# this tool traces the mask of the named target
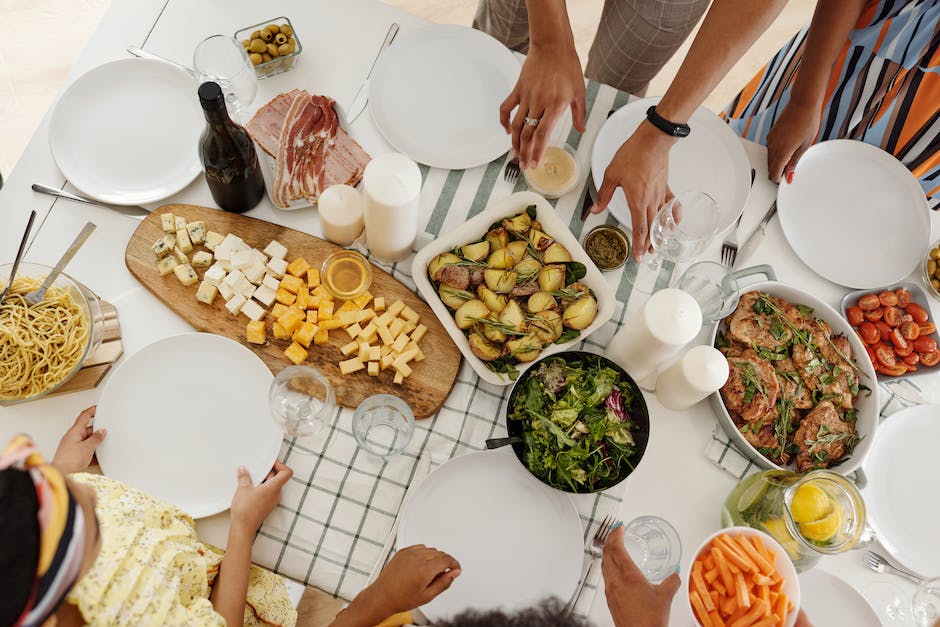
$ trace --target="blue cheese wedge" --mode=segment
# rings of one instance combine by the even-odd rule
[[[206,233],[206,229],[203,221],[196,221],[186,224],[186,230],[193,245],[199,245],[205,243]]]
[[[185,217],[179,216],[174,216],[174,222],[175,228],[177,231],[181,230],[185,230],[187,222]]]
[[[226,276],[225,270],[217,264],[207,270],[203,278],[204,281],[210,284],[218,287],[218,286]]]
[[[207,249],[215,253],[217,248],[223,241],[225,237],[221,234],[210,230],[206,233],[205,238],[204,244]]]
[[[240,311],[250,319],[256,321],[264,317],[266,310],[253,300],[247,300],[242,306]]]
[[[274,301],[276,296],[276,290],[273,289],[263,284],[256,288],[253,293],[253,298],[257,300],[266,307],[270,307]]]
[[[173,213],[162,213],[161,216],[161,224],[163,232],[171,233],[175,232],[175,217]]]
[[[287,248],[276,240],[272,240],[264,250],[264,254],[265,254],[273,259],[281,259],[283,260],[287,252]]]
[[[203,251],[199,251],[194,254],[192,261],[192,265],[195,267],[208,267],[212,265],[213,259],[213,255],[209,252]]]
[[[177,246],[185,253],[191,253],[193,250],[193,245],[188,234],[187,230],[184,228],[177,231],[176,235],[177,241]]]
[[[172,234],[167,234],[153,244],[152,249],[155,254],[158,258],[162,258],[169,254],[172,251],[176,244],[176,239]]]
[[[246,300],[242,295],[236,293],[226,304],[226,309],[234,316],[238,315],[243,305],[245,304]]]
[[[200,284],[196,294],[196,299],[201,302],[210,305],[213,303],[214,299],[218,292],[217,287],[203,280]]]
[[[158,271],[161,276],[166,276],[173,272],[178,264],[177,260],[172,256],[167,256],[157,262],[157,267]]]
[[[193,285],[199,281],[198,276],[193,268],[187,263],[181,263],[174,268],[174,272],[181,284],[188,287]]]

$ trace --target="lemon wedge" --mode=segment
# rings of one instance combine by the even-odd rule
[[[797,488],[791,501],[790,512],[795,523],[808,523],[825,519],[833,510],[832,501],[826,491],[813,483],[804,483]]]
[[[786,523],[782,518],[774,518],[763,521],[761,524],[764,528],[785,550],[794,563],[801,558],[799,544],[790,535],[787,530]]]
[[[799,526],[801,533],[806,539],[817,542],[825,542],[830,540],[839,532],[843,525],[843,514],[841,508],[837,503],[833,503],[832,511],[821,519],[808,522],[802,522]]]

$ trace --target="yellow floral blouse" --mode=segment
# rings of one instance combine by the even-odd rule
[[[208,597],[223,556],[223,551],[199,541],[192,519],[179,509],[101,475],[75,474],[71,478],[94,487],[98,501],[96,511],[102,533],[102,549],[90,571],[81,579],[69,594],[68,601],[77,606],[85,621],[91,625],[226,626],[223,617],[215,612]],[[266,570],[252,566],[250,575],[244,625],[295,625],[297,614],[290,601],[282,578]]]

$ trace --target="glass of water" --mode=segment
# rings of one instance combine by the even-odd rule
[[[208,81],[216,82],[221,87],[231,116],[240,122],[255,98],[258,85],[254,68],[243,46],[232,37],[221,35],[213,35],[200,42],[196,47],[193,58],[193,69],[198,85]]]
[[[324,375],[312,367],[296,365],[284,369],[276,376],[269,390],[269,404],[273,419],[282,427],[286,438],[293,438],[295,442],[295,451],[305,454],[312,454],[321,450],[329,429],[330,419],[336,409],[334,390]]]
[[[402,452],[412,439],[415,421],[413,413],[407,403],[394,396],[386,394],[376,394],[362,401],[356,409],[352,421],[353,434],[359,446],[375,456],[386,458]]]
[[[691,265],[679,280],[675,287],[689,293],[696,301],[702,310],[703,322],[708,323],[725,317],[731,313],[737,305],[739,293],[739,286],[737,280],[729,268],[719,263],[708,261],[702,261]]]
[[[655,583],[663,580],[676,571],[681,557],[681,542],[676,531],[670,523],[660,517],[652,516],[641,516],[632,521],[624,528],[624,542],[627,550],[636,565],[649,581]]]

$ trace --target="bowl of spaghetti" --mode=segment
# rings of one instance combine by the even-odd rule
[[[65,274],[61,274],[47,291],[44,300],[32,306],[26,299],[26,294],[38,289],[52,268],[38,264],[24,262],[20,265],[9,294],[0,305],[0,406],[10,405],[39,398],[58,389],[79,370],[92,352],[101,344],[104,325],[99,300],[92,292]],[[5,289],[12,265],[0,265],[0,294]]]

